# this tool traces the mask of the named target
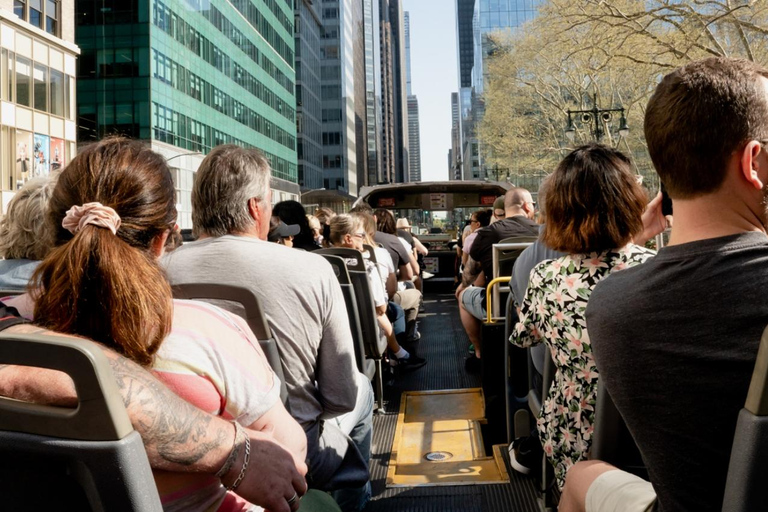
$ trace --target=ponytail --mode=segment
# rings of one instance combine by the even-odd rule
[[[31,294],[35,302],[35,321],[38,325],[59,332],[86,337],[105,344],[141,365],[150,366],[162,341],[170,331],[173,313],[172,292],[152,250],[162,236],[172,230],[176,221],[173,181],[164,158],[140,142],[117,138],[108,138],[82,149],[62,172],[49,203],[48,223],[55,236],[55,246],[37,269],[30,284]]]
[[[154,257],[147,252],[130,246],[106,229],[88,225],[66,244],[56,248],[38,267],[32,279],[36,286],[32,294],[35,301],[35,322],[42,327],[59,332],[82,336],[102,343],[141,365],[150,366],[162,341],[170,331],[172,316],[172,296],[170,287]]]

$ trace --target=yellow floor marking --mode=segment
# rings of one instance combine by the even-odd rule
[[[509,482],[506,467],[501,457],[500,446],[494,447],[494,456],[485,456],[480,426],[484,420],[484,400],[481,388],[403,393],[387,478],[387,485],[392,487],[403,486],[466,485],[477,483],[500,483]],[[425,455],[432,452],[443,452],[448,454],[446,460],[430,461]]]

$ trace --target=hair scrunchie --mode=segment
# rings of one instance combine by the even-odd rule
[[[93,202],[78,206],[74,206],[67,211],[62,223],[62,227],[73,234],[77,233],[87,225],[93,225],[108,229],[115,235],[121,223],[120,217],[112,207],[105,206],[98,202]]]

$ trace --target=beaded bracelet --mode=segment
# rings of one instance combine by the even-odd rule
[[[236,438],[238,433],[242,434],[245,438],[245,454],[244,458],[243,465],[237,478],[232,485],[227,487],[227,491],[231,491],[237,488],[244,479],[249,462],[250,458],[250,440],[248,436],[244,431],[242,427],[236,422],[234,422],[236,430]]]

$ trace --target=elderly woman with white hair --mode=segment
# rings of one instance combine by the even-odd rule
[[[46,256],[51,243],[47,233],[45,220],[50,197],[55,185],[55,179],[49,176],[36,178],[29,181],[18,191],[9,203],[6,215],[0,221],[0,259],[0,289],[21,291],[25,289],[29,280],[42,259]]]

